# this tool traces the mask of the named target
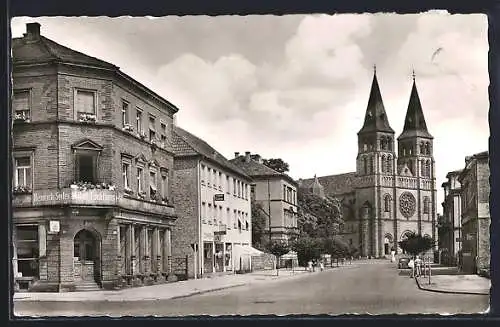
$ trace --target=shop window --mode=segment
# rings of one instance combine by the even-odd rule
[[[38,263],[39,255],[38,225],[21,226],[16,226],[16,247],[17,255],[18,273],[20,273],[20,277],[38,277],[39,273]]]

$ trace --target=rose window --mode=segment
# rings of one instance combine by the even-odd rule
[[[415,212],[416,202],[414,195],[409,192],[404,192],[400,197],[399,201],[400,206],[400,210],[403,216],[408,219],[409,218],[413,216]]]

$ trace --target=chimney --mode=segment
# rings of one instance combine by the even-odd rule
[[[250,157],[251,152],[250,151],[246,151],[245,154],[245,160],[247,163],[251,161],[251,155]]]
[[[235,159],[236,158],[240,157],[239,156],[239,152],[234,152]]]
[[[27,39],[32,40],[38,40],[40,36],[40,24],[36,22],[32,23],[27,23],[26,26],[26,31],[27,31],[24,35]]]

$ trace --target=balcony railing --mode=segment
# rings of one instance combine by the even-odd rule
[[[84,190],[71,188],[66,188],[58,190],[38,190],[34,191],[30,194],[13,194],[13,207],[20,207],[41,206],[62,205],[89,206],[118,206],[127,209],[163,215],[174,215],[175,211],[173,207],[162,203],[148,201],[135,198],[127,195],[114,189],[88,189]]]

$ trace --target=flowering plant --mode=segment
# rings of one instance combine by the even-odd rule
[[[31,193],[31,188],[28,186],[23,185],[19,185],[14,187],[13,192],[15,194],[22,194]]]
[[[23,112],[19,113],[15,113],[14,116],[14,121],[25,121],[25,122],[29,121],[29,117],[24,113],[26,112]]]
[[[130,124],[127,123],[123,125],[125,126],[122,128],[124,131],[133,132],[133,126]]]
[[[138,192],[138,197],[141,199],[145,199],[146,197],[146,192],[142,191]]]
[[[99,183],[95,184],[88,182],[81,181],[79,182],[73,182],[70,186],[70,188],[80,190],[78,191],[83,191],[91,189],[100,189],[115,190],[115,186],[111,184],[105,183]]]
[[[142,139],[145,139],[146,137],[146,133],[143,131],[139,133],[138,132],[137,136]]]
[[[96,115],[94,114],[81,114],[79,118],[79,121],[82,122],[88,122],[86,123],[95,122],[96,120]]]
[[[130,187],[125,187],[124,189],[124,193],[130,195],[133,193],[132,189],[128,188]]]

